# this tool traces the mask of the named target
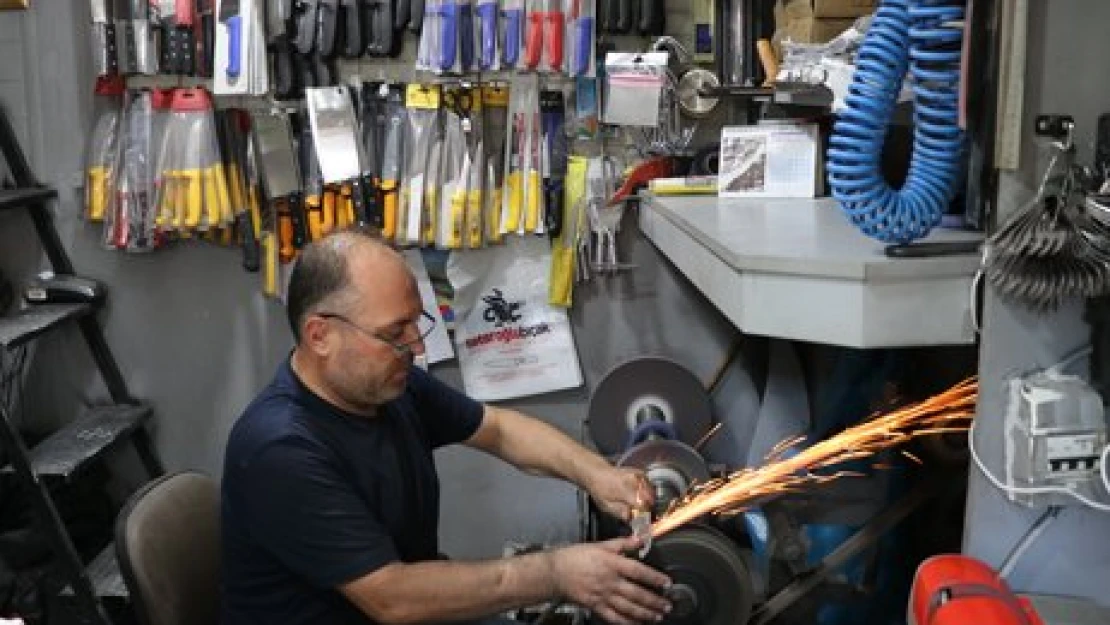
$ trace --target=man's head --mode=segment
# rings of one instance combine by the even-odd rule
[[[421,302],[411,273],[400,255],[370,235],[355,231],[344,231],[312,243],[304,249],[290,279],[287,300],[287,313],[297,345],[297,364],[299,374],[315,383],[328,399],[353,412],[370,414],[380,405],[397,397],[404,389],[408,370],[415,354],[423,354]]]

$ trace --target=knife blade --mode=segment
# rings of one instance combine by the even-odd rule
[[[236,79],[241,75],[242,47],[242,21],[240,0],[220,0],[218,20],[227,30],[228,43],[227,52],[227,64],[225,70],[226,76],[231,79]]]
[[[630,521],[629,525],[633,535],[640,539],[642,545],[637,555],[641,559],[645,557],[650,550],[652,545],[651,514],[647,509],[638,509],[633,511],[633,515]]]

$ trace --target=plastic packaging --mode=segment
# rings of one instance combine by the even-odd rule
[[[668,53],[664,52],[646,53],[608,53],[606,57],[607,91],[604,101],[604,121],[609,124],[629,126],[656,127],[660,124],[660,104],[666,79]]]
[[[103,221],[106,210],[114,196],[114,177],[119,156],[118,151],[118,140],[122,111],[122,97],[124,90],[124,83],[120,77],[108,78],[103,77],[98,80],[95,92],[94,109],[94,124],[86,149],[85,217],[91,221]]]

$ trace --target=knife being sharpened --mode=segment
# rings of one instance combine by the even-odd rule
[[[636,556],[641,559],[644,558],[650,550],[652,543],[652,529],[651,512],[646,508],[635,508],[633,512],[629,525],[633,536],[637,537],[641,542],[641,547]]]
[[[241,74],[242,46],[242,20],[240,4],[241,0],[221,0],[218,19],[227,29],[228,42],[227,53],[227,63],[225,71],[228,78],[237,79]]]

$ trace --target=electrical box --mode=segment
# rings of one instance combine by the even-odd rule
[[[1095,501],[1105,500],[1105,494],[1099,471],[1100,457],[1108,441],[1105,411],[1099,394],[1083,378],[1039,373],[1013,383],[1010,408],[1007,415],[1006,482],[1020,488],[1057,487],[1070,490]],[[1054,504],[1078,504],[1077,500],[1063,493],[1039,495],[1010,493],[1010,499],[1033,507]]]

